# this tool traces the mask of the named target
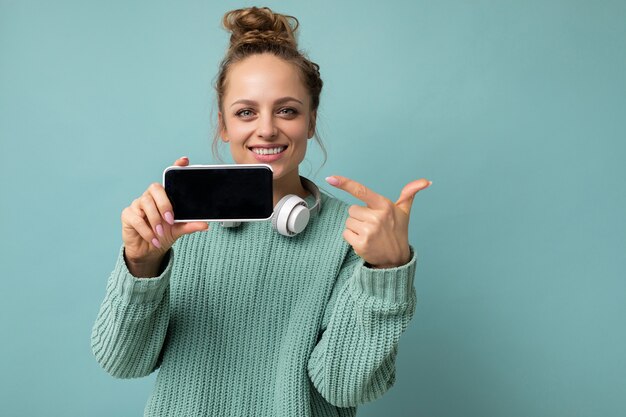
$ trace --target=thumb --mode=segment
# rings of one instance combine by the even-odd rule
[[[184,223],[177,223],[172,226],[172,235],[175,241],[182,235],[189,234],[194,232],[208,230],[209,224],[205,222],[186,222]]]
[[[429,187],[433,183],[423,178],[422,179],[416,180],[409,183],[402,189],[399,199],[396,201],[395,205],[408,215],[410,214],[411,209],[415,195],[420,191]]]

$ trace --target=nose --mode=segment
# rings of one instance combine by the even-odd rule
[[[274,120],[273,115],[264,115],[259,117],[258,121],[257,130],[257,137],[264,139],[271,139],[277,137],[277,128]]]

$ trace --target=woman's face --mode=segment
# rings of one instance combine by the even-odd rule
[[[249,57],[231,67],[226,80],[222,108],[219,114],[221,140],[229,143],[232,156],[236,163],[265,163],[271,165],[274,173],[274,180],[285,177],[298,175],[298,166],[304,158],[306,152],[307,140],[314,136],[315,128],[315,113],[310,110],[310,97],[295,66],[271,54],[257,54]]]

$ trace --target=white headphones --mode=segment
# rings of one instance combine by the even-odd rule
[[[321,195],[317,186],[311,181],[303,177],[300,177],[304,188],[312,194],[315,198],[315,203],[310,209],[305,200],[295,195],[291,194],[286,195],[276,204],[271,218],[272,226],[278,233],[285,236],[292,237],[303,231],[306,227],[311,217],[316,216],[321,209]],[[222,222],[222,227],[238,227],[242,222]]]

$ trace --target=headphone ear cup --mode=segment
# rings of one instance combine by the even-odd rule
[[[303,199],[295,195],[290,194],[283,197],[277,204],[274,209],[274,213],[272,217],[272,226],[279,234],[286,236],[291,237],[299,233],[306,228],[310,217],[307,204]]]
[[[305,200],[295,195],[291,194],[285,196],[279,200],[275,207],[271,218],[272,228],[282,235],[290,237],[297,235],[305,229],[311,217],[317,215],[321,208],[322,199],[318,187],[312,182],[304,177],[300,177],[303,185],[315,198],[315,202],[310,209]],[[225,221],[220,224],[226,228],[232,228],[240,226],[241,222]]]

